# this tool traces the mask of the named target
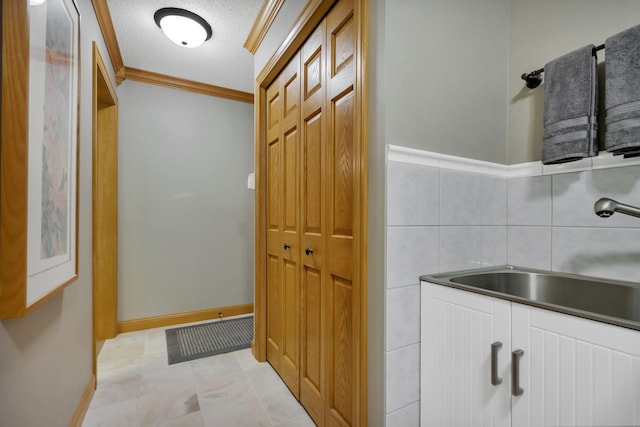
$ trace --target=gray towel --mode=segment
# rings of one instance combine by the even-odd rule
[[[610,37],[605,41],[606,51],[606,74],[605,87],[606,125],[605,144],[606,150],[616,155],[623,154],[627,156],[640,154],[640,25],[638,25]]]
[[[544,129],[542,155],[543,164],[563,163],[597,155],[598,150],[597,139],[597,82],[596,69],[597,61],[594,45],[588,45],[556,59],[546,64],[544,68],[544,110],[543,115]]]

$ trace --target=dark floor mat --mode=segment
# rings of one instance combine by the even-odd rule
[[[254,332],[254,316],[250,316],[242,318],[218,321],[166,330],[168,365],[200,358],[234,351],[250,347]]]

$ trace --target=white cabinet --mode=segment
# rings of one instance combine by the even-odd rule
[[[512,348],[525,351],[520,366],[520,382],[524,392],[521,396],[512,398],[512,425],[520,427],[539,426],[640,426],[640,332],[585,319],[512,303]]]
[[[421,426],[596,426],[623,426],[640,425],[640,332],[429,283],[422,282]],[[492,364],[492,344],[497,342],[502,344]],[[522,352],[518,361],[512,360],[514,351]],[[500,384],[492,385],[492,375],[502,380]],[[513,396],[514,388],[522,388],[522,395]],[[517,372],[518,384],[512,384],[512,374]]]
[[[510,406],[510,378],[511,318],[509,302],[432,284],[422,284],[421,355],[421,426],[486,426],[507,427],[511,425]],[[491,351],[493,343],[501,343],[502,347],[493,351],[497,355],[496,374],[502,383],[494,386],[491,382]]]

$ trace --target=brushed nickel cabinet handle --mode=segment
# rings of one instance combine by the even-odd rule
[[[518,349],[512,352],[511,365],[512,363],[512,396],[519,396],[523,394],[524,390],[520,386],[520,360],[524,354],[523,350]]]
[[[491,383],[494,387],[503,383],[503,379],[498,376],[498,353],[502,346],[502,342],[495,342],[491,344]]]

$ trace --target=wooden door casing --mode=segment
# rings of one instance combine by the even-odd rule
[[[92,210],[92,255],[93,269],[92,273],[93,341],[93,372],[97,377],[97,356],[103,340],[115,337],[117,333],[118,265],[118,126],[118,102],[116,91],[109,78],[106,66],[95,41],[93,45],[92,102],[93,130],[92,189],[93,193]]]

